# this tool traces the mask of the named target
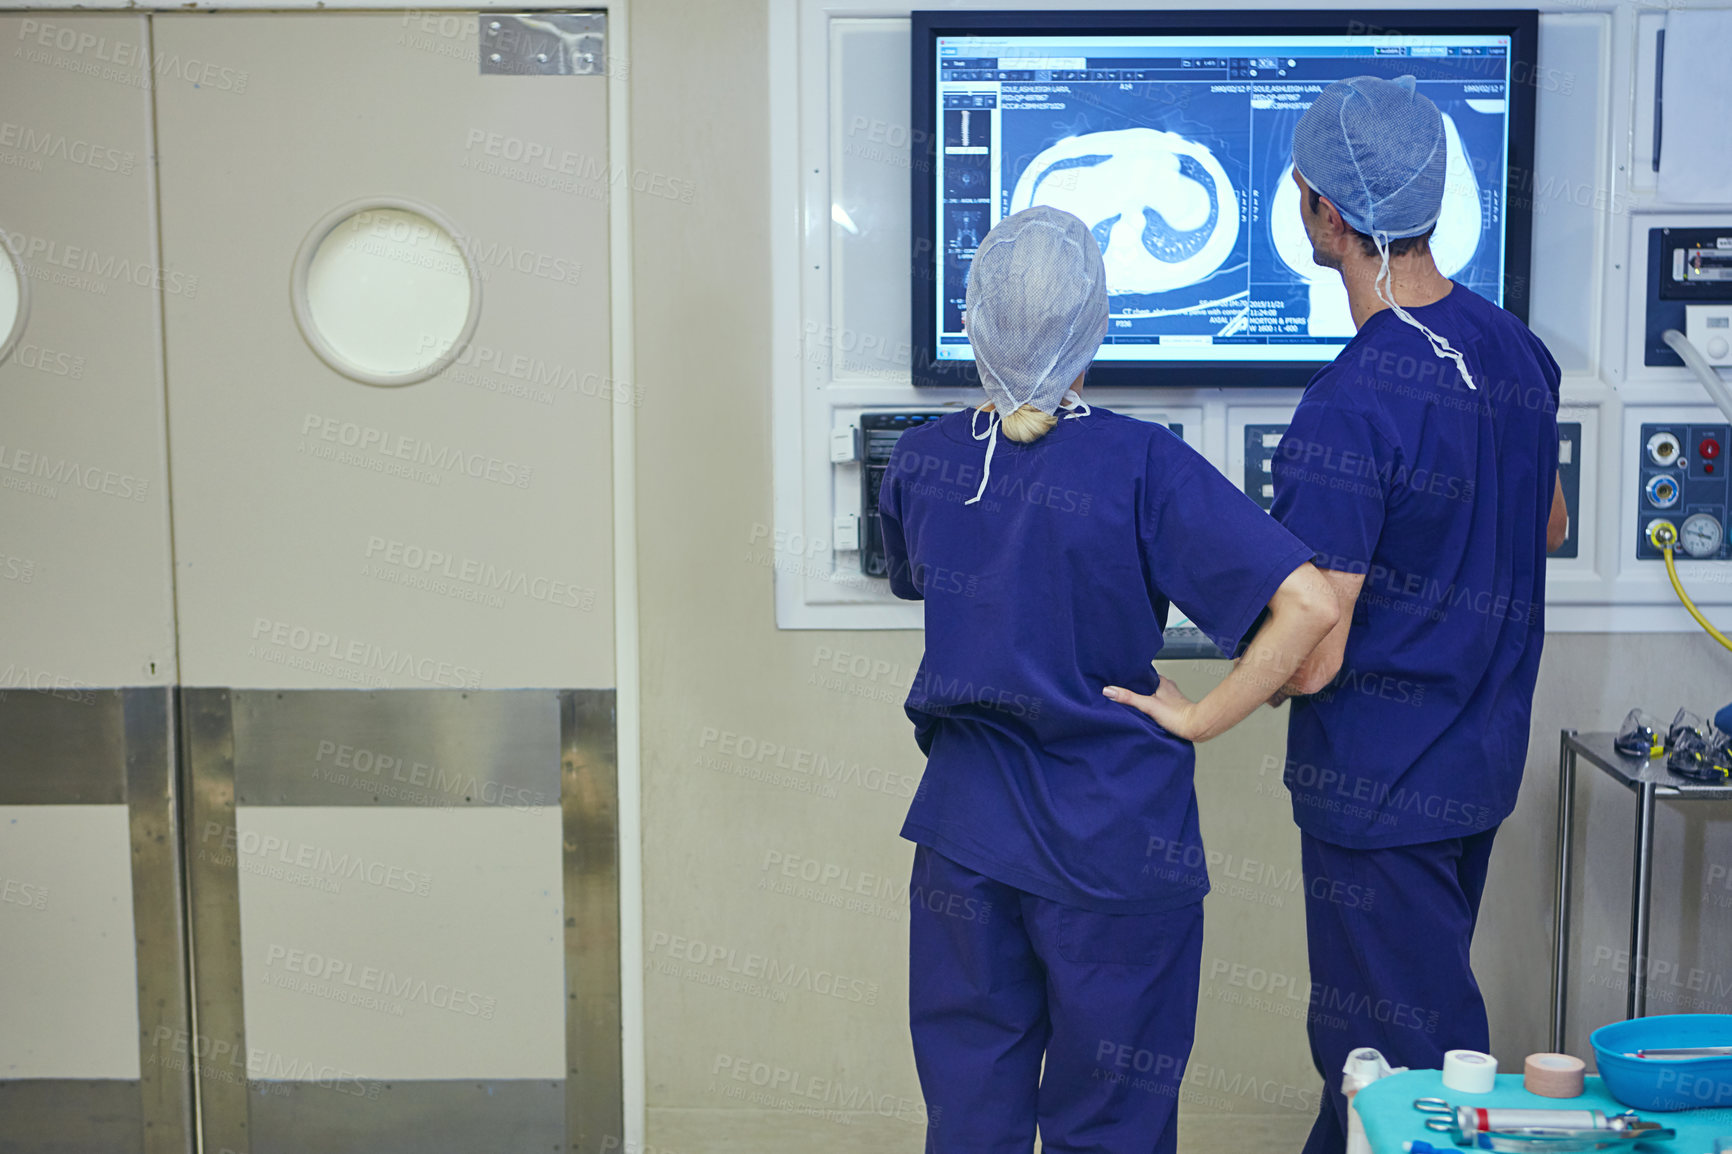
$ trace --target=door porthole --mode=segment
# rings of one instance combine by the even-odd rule
[[[479,318],[482,282],[456,228],[431,208],[404,200],[376,198],[343,205],[320,220],[308,233],[295,259],[291,297],[296,322],[312,350],[334,371],[365,384],[388,386],[412,384],[433,377],[456,358],[471,339]]]
[[[8,240],[13,235],[0,228],[0,364],[4,362],[16,348],[25,328],[30,307],[28,281],[22,265]]]

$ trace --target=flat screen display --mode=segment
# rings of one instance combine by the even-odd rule
[[[1412,77],[1442,113],[1448,150],[1445,195],[1430,248],[1441,273],[1519,314],[1524,314],[1529,214],[1518,193],[1532,151],[1532,12],[1406,13],[1383,22],[1365,13],[1245,14],[1237,28],[1221,28],[1219,13],[1079,14],[915,14],[915,138],[930,143],[926,163],[914,165],[917,384],[973,384],[972,355],[963,321],[967,277],[975,247],[1000,218],[1033,205],[1049,205],[1082,218],[1101,247],[1109,288],[1110,323],[1091,381],[1148,385],[1297,384],[1339,353],[1355,331],[1340,276],[1313,261],[1290,164],[1294,126],[1323,87],[1350,76]]]

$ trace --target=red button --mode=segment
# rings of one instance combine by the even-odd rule
[[[1699,445],[1699,456],[1709,459],[1717,457],[1721,447],[1717,439],[1710,437],[1704,437]]]

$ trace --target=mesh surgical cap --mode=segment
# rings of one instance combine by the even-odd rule
[[[1415,78],[1409,74],[1391,81],[1365,75],[1335,82],[1322,91],[1294,128],[1293,161],[1295,169],[1314,190],[1329,199],[1347,224],[1374,239],[1381,259],[1373,290],[1400,320],[1423,333],[1435,355],[1452,360],[1469,389],[1477,388],[1462,354],[1396,302],[1389,281],[1389,242],[1424,234],[1436,224],[1441,214],[1447,164],[1447,139],[1443,119],[1435,104],[1417,91]]]
[[[1035,206],[1007,217],[991,230],[975,252],[967,283],[965,325],[984,389],[1000,414],[1007,415],[1024,403],[1051,415],[1060,406],[1069,387],[1094,359],[1108,328],[1108,305],[1104,265],[1098,244],[1088,227],[1075,216],[1047,206]]]
[[[1393,81],[1363,75],[1333,83],[1322,92],[1296,125],[1293,146],[1293,165],[1310,186],[1333,203],[1347,224],[1382,242],[1420,235],[1435,225],[1441,212],[1447,159],[1447,143],[1442,117],[1432,101],[1416,91],[1414,76],[1402,76]]]

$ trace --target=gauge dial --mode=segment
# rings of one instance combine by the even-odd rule
[[[1685,518],[1680,530],[1680,542],[1684,552],[1693,557],[1706,557],[1719,553],[1724,537],[1724,531],[1720,522],[1710,514],[1698,513]]]

